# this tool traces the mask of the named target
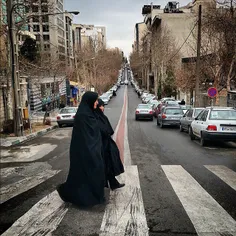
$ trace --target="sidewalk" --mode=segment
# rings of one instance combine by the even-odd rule
[[[43,135],[52,130],[56,129],[58,126],[55,124],[51,125],[53,126],[48,126],[47,128],[39,130],[30,134],[20,137],[12,137],[0,138],[0,147],[8,147],[16,145],[21,143],[24,142],[28,141],[32,139]]]

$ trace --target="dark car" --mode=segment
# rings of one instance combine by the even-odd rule
[[[189,130],[191,126],[192,121],[193,121],[204,108],[191,108],[189,109],[188,109],[184,115],[180,120],[180,132],[181,132],[185,130],[189,132]],[[182,107],[181,108],[182,110]]]
[[[180,120],[183,115],[183,110],[179,107],[163,107],[160,114],[158,115],[157,120],[157,125],[161,125],[159,126],[162,128],[165,126],[179,126],[180,124]]]

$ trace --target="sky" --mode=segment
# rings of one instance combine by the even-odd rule
[[[70,11],[77,10],[81,12],[78,16],[74,16],[74,22],[84,24],[92,24],[98,26],[105,26],[107,35],[107,46],[112,48],[117,47],[124,51],[125,56],[129,57],[129,55],[132,50],[132,45],[134,41],[134,28],[136,23],[143,22],[142,9],[143,5],[147,5],[151,3],[151,1],[145,0],[64,0],[65,6],[64,4],[65,10]],[[169,0],[158,0],[153,2],[154,5],[160,5],[163,9]],[[190,0],[179,0],[180,6],[183,6],[192,1]]]

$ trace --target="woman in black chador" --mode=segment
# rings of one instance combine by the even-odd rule
[[[104,162],[102,154],[102,141],[98,123],[94,112],[98,103],[98,94],[93,92],[86,92],[83,96],[75,117],[70,150],[70,167],[68,176],[66,182],[57,188],[59,194],[63,201],[72,203],[79,206],[84,207],[92,206],[98,204],[103,203],[105,199],[104,196],[105,175]]]
[[[111,189],[114,190],[118,188],[120,188],[124,186],[124,184],[120,184],[115,177],[119,175],[124,172],[124,168],[120,158],[119,150],[116,144],[112,138],[111,136],[115,133],[114,132],[108,119],[104,114],[104,102],[100,99],[98,99],[98,105],[96,111],[97,119],[98,119],[100,131],[101,131],[103,148],[103,154],[105,165],[106,182],[105,186],[108,187],[108,183]]]

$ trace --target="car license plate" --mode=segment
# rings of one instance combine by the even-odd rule
[[[223,125],[222,130],[223,131],[236,131],[236,127],[224,127]]]
[[[66,118],[72,117],[70,115],[66,115],[61,117]]]
[[[140,113],[148,113],[148,111],[146,110],[141,110]]]

